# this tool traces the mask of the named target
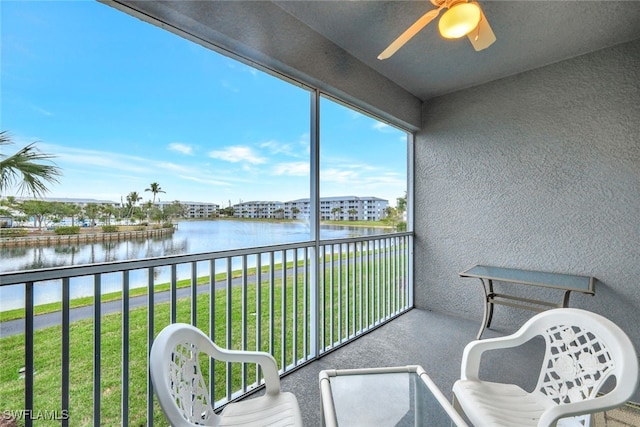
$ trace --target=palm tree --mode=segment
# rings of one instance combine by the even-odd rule
[[[342,214],[343,211],[341,207],[336,207],[332,209],[331,212],[333,214],[334,218],[334,220],[338,220],[337,219],[338,214]]]
[[[143,198],[135,191],[131,191],[126,197],[127,202],[129,210],[128,215],[129,219],[132,215],[134,210],[135,205]]]
[[[5,191],[19,181],[18,188],[20,192],[26,191],[30,193],[34,196],[40,196],[48,191],[46,183],[58,183],[58,177],[63,174],[56,165],[44,164],[40,161],[47,161],[55,156],[39,152],[34,142],[22,148],[12,155],[8,156],[0,153],[0,194]],[[0,146],[13,144],[13,141],[5,130],[0,133]]]
[[[152,192],[153,196],[153,202],[151,203],[155,204],[156,197],[158,193],[166,193],[166,192],[162,190],[160,186],[157,182],[152,182],[154,183],[151,183],[149,188],[145,189],[145,192],[148,191]]]

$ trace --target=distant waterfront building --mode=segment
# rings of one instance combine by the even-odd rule
[[[385,217],[385,210],[389,206],[388,201],[380,198],[374,197],[340,196],[336,197],[324,197],[320,198],[320,220],[324,220],[379,221]],[[310,214],[310,198],[292,200],[284,203],[284,217],[289,219],[298,218],[309,218]]]
[[[84,208],[90,204],[94,204],[100,206],[112,206],[118,208],[122,206],[121,202],[116,202],[109,200],[105,200],[85,198],[44,198],[43,201],[50,202],[56,202],[69,204],[73,204]],[[16,198],[17,201],[22,201],[33,200],[35,199],[29,198]]]
[[[197,202],[189,201],[178,201],[185,209],[185,218],[209,218],[216,217],[219,209],[219,205],[214,203]],[[175,201],[158,201],[153,205],[159,208],[161,208],[166,205],[172,205]]]
[[[233,205],[234,213],[234,217],[241,218],[278,218],[280,219],[285,218],[285,214],[284,203],[277,201],[251,201],[247,202],[243,202]]]
[[[217,216],[219,205],[214,203],[197,202],[189,201],[184,202],[180,201],[178,202],[185,207],[185,218],[209,218]],[[90,204],[94,204],[100,206],[112,206],[119,209],[125,205],[120,202],[116,202],[109,200],[105,200],[82,198],[45,198],[41,200],[48,202],[57,202],[77,205],[83,208],[87,207]],[[165,205],[170,205],[174,203],[174,201],[158,201],[153,205],[156,207],[161,208]],[[17,201],[34,200],[30,198],[16,198]]]

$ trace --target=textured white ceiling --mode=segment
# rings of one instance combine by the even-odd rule
[[[391,58],[383,61],[377,60],[377,55],[400,34],[428,10],[434,9],[430,1],[276,1],[277,5],[360,60],[423,100],[439,95],[518,73],[610,46],[640,38],[640,1],[479,1],[497,38],[496,42],[484,51],[476,52],[466,37],[458,40],[445,40],[437,32],[437,19],[428,25]]]

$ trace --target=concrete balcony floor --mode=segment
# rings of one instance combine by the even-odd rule
[[[318,376],[322,369],[344,369],[368,367],[397,366],[415,364],[422,366],[447,398],[452,399],[451,389],[455,380],[459,378],[462,353],[466,344],[475,338],[479,327],[479,320],[475,321],[419,309],[413,309],[396,319],[284,377],[281,383],[283,390],[293,392],[299,400],[305,426],[321,426],[321,415]],[[520,348],[502,353],[490,353],[482,360],[481,371],[488,380],[513,382],[528,390],[535,386],[543,354],[542,342],[531,342]],[[489,329],[484,332],[483,338],[505,335],[514,331]]]

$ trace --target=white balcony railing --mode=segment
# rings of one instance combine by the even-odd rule
[[[0,286],[21,286],[24,290],[24,313],[17,319],[0,323],[0,352],[1,358],[0,411],[9,411],[22,417],[26,426],[57,418],[51,425],[151,425],[165,422],[154,396],[148,373],[148,355],[155,335],[166,325],[176,322],[192,323],[208,333],[219,345],[229,348],[267,351],[274,355],[283,374],[343,344],[404,312],[412,306],[412,233],[289,244],[236,250],[0,274]],[[212,400],[219,407],[258,388],[261,374],[254,366],[208,363]],[[34,291],[49,286],[60,287],[60,304],[53,313],[53,324],[40,328],[40,307],[34,305]],[[88,285],[92,295],[84,299],[85,307],[75,307],[79,301],[70,297],[73,288]],[[116,284],[118,291],[108,304],[105,292]]]

